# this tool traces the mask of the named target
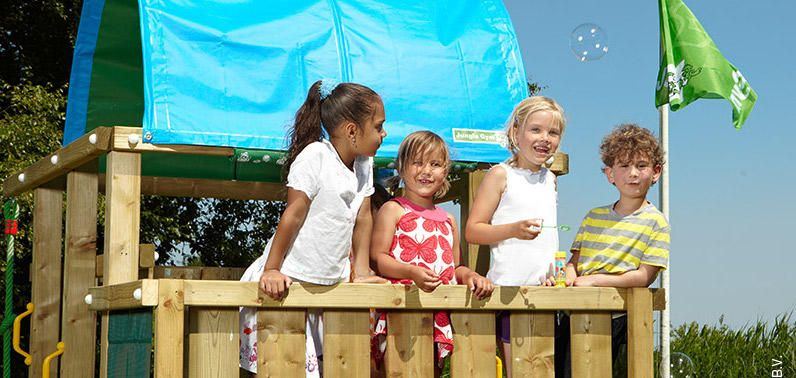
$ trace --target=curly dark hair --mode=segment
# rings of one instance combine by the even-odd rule
[[[600,153],[603,164],[608,167],[612,167],[616,162],[625,162],[637,157],[644,157],[648,158],[653,166],[663,166],[665,163],[663,150],[658,141],[651,131],[636,124],[621,124],[613,129],[611,133],[604,137],[600,146]]]

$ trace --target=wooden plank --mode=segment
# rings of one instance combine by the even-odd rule
[[[418,312],[414,311],[400,312],[387,312],[387,343],[384,364],[387,377],[432,377],[434,373],[434,367],[435,361],[433,341],[433,312]]]
[[[154,268],[155,260],[154,256],[155,252],[155,246],[152,244],[139,244],[139,269],[139,273],[142,269],[145,271],[149,269]],[[95,263],[96,269],[95,276],[100,279],[104,274],[104,255],[95,255]],[[151,277],[143,277],[146,278],[153,278]]]
[[[634,288],[629,290],[627,298],[627,310],[628,342],[627,347],[628,369],[628,373],[630,377],[652,378],[654,373],[653,362],[653,329],[652,296],[651,292],[646,288]]]
[[[496,366],[495,318],[495,314],[491,312],[451,312],[451,319],[454,335],[454,350],[451,356],[451,377],[487,377],[495,374]]]
[[[154,377],[159,378],[178,378],[183,376],[183,335],[184,323],[183,282],[179,280],[160,280],[159,285],[158,305],[155,310],[155,360]]]
[[[62,340],[69,349],[61,357],[60,373],[62,377],[94,376],[96,350],[92,348],[75,346],[87,346],[96,344],[96,313],[89,310],[84,298],[89,288],[96,285],[95,270],[95,259],[96,255],[98,188],[96,174],[73,171],[67,174],[67,195],[65,249],[63,314],[62,329]]]
[[[550,165],[548,167],[555,175],[560,176],[565,175],[569,173],[569,159],[567,154],[562,152],[556,152],[554,155],[554,162]]]
[[[138,278],[138,266],[139,260],[138,253],[140,218],[140,185],[141,157],[138,153],[116,152],[111,151],[107,156],[106,180],[105,237],[104,250],[103,285],[111,285],[133,281]],[[100,373],[101,377],[107,377],[107,324],[103,324],[101,330],[101,354]],[[107,323],[107,316],[103,313],[103,323]]]
[[[461,219],[460,230],[460,235],[464,235],[464,229],[466,226],[467,220],[479,186],[486,174],[488,170],[477,170],[467,174],[464,178],[466,182],[466,187],[462,194],[463,196],[460,202]],[[488,270],[490,257],[489,252],[489,246],[467,243],[463,237],[461,241],[463,254],[460,260],[469,267],[482,275],[486,275]]]
[[[661,311],[666,308],[665,289],[646,289],[650,290],[653,296],[653,310],[657,311]]]
[[[258,311],[257,316],[258,377],[301,377],[305,375],[305,367],[306,359],[305,352],[306,348],[305,329],[305,310],[282,310],[270,309]]]
[[[142,128],[136,127],[113,126],[113,134],[112,147],[113,151],[138,152],[155,152],[202,155],[213,156],[234,156],[234,148],[190,145],[156,145],[149,143],[145,143],[142,133]],[[137,143],[131,143],[131,141],[137,141]]]
[[[243,181],[235,181],[204,179],[157,177],[144,176],[142,180],[142,193],[149,195],[171,196],[176,197],[209,198],[231,199],[238,200],[257,200],[280,201],[286,200],[286,192],[283,184],[278,183]]]
[[[610,310],[621,311],[625,309],[625,289],[586,287],[574,287],[562,288],[533,286],[525,287],[497,287],[491,296],[483,300],[476,299],[465,285],[444,285],[429,293],[422,292],[418,288],[401,285],[377,285],[348,283],[331,286],[321,286],[295,282],[290,288],[288,295],[281,301],[275,301],[260,293],[257,282],[215,281],[185,281],[186,305],[213,306],[235,306],[297,308],[349,308],[420,309],[465,309],[491,311],[498,310],[556,310],[560,309],[579,310]]]
[[[188,376],[192,378],[221,378],[237,376],[239,371],[239,310],[232,308],[189,308],[190,316],[188,338]]]
[[[369,325],[370,319],[369,310],[350,311],[326,310],[323,314],[324,335],[323,350],[324,376],[329,378],[366,377],[370,377],[370,336]]]
[[[102,311],[128,309],[138,308],[150,306],[156,306],[158,303],[158,284],[159,280],[151,280],[145,279],[121,284],[89,288],[88,292],[92,297],[92,303],[88,306],[89,310]],[[137,289],[141,289],[141,299],[134,299],[134,293]]]
[[[31,189],[36,188],[77,168],[96,158],[109,149],[109,143],[111,136],[111,129],[101,127],[92,131],[53,153],[42,158],[24,170],[15,173],[4,181],[3,188],[5,196],[12,197]],[[19,174],[24,174],[24,181],[19,180]],[[94,138],[90,138],[92,134],[96,134]],[[89,141],[95,140],[94,145]],[[56,160],[52,156],[57,156]],[[54,159],[57,163],[53,164]]]
[[[555,313],[549,312],[512,312],[510,320],[511,328],[511,354],[512,360],[505,363],[511,363],[513,375],[519,377],[555,377],[554,351],[555,331]]]
[[[611,312],[572,312],[570,320],[571,348],[572,376],[577,378],[584,377],[610,377],[612,373],[611,318]]]
[[[166,278],[192,280],[215,280],[238,281],[246,268],[230,267],[191,267],[161,266],[156,266],[154,270],[154,278]]]
[[[33,263],[31,295],[31,301],[35,306],[35,312],[31,315],[30,326],[30,352],[33,362],[29,369],[29,376],[37,377],[42,375],[42,363],[45,357],[56,350],[56,345],[60,338],[61,272],[62,266],[61,255],[63,195],[61,191],[39,188],[34,191],[33,238]]]

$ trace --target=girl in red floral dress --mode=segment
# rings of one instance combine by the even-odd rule
[[[447,178],[450,164],[449,153],[446,143],[437,135],[428,131],[418,131],[407,136],[399,147],[396,167],[404,188],[403,196],[395,198],[382,206],[376,219],[371,244],[371,258],[375,263],[379,274],[395,283],[414,284],[424,291],[431,292],[441,284],[466,284],[480,300],[493,292],[493,285],[489,280],[466,267],[459,265],[459,231],[453,216],[434,204],[434,199],[443,196],[450,186]],[[436,312],[434,316],[434,328],[433,337],[436,347],[438,364],[453,350],[452,330],[447,312]],[[386,313],[380,313],[375,330],[374,353],[380,361],[386,348]]]

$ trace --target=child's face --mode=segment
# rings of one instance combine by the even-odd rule
[[[387,135],[383,125],[385,121],[385,114],[383,104],[379,101],[374,107],[373,115],[364,124],[360,126],[356,137],[357,143],[355,147],[355,154],[365,156],[375,156],[376,152],[382,143],[383,139]]]
[[[653,166],[650,159],[646,156],[636,156],[632,158],[617,159],[613,166],[605,168],[605,173],[610,183],[616,186],[619,191],[621,196],[627,198],[645,198],[649,189],[658,179],[661,173],[661,166]]]
[[[556,123],[552,113],[545,111],[538,111],[528,116],[523,125],[519,126],[516,132],[516,143],[518,148],[517,157],[518,164],[523,168],[529,168],[537,171],[555,152],[558,148],[561,138],[561,131],[560,126]]]
[[[447,165],[447,160],[442,153],[432,153],[427,156],[416,156],[405,163],[401,174],[405,187],[405,191],[424,198],[433,198],[443,185],[448,172]]]

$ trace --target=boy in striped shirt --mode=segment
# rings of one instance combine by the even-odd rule
[[[619,190],[619,200],[609,205],[592,209],[585,217],[571,247],[572,257],[566,267],[568,286],[628,287],[648,287],[655,279],[660,269],[666,269],[668,265],[670,237],[670,227],[664,215],[646,199],[649,188],[659,180],[664,162],[663,152],[657,140],[650,131],[635,124],[626,124],[619,126],[603,139],[600,150],[604,173],[609,182]],[[626,315],[622,313],[614,316],[612,323],[612,353],[615,361],[621,346],[627,344]],[[569,319],[561,319],[558,332],[563,340],[556,348],[568,357]],[[564,368],[564,361],[556,361],[557,369]]]

